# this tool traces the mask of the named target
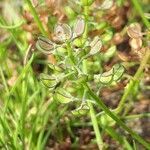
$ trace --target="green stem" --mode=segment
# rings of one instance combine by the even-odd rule
[[[70,59],[74,66],[76,63],[73,53],[71,46],[69,42],[67,42],[67,47],[68,55]]]
[[[90,109],[90,113],[91,119],[95,134],[97,143],[99,150],[102,150],[103,146],[103,142],[99,129],[98,124],[95,113],[92,103],[88,102],[88,105]]]
[[[93,105],[91,102],[87,101],[88,105],[90,109],[90,113],[91,119],[95,134],[97,143],[99,150],[101,150],[102,149],[104,144],[103,143],[103,142],[100,131],[99,129],[97,120],[96,115],[94,110]],[[82,69],[85,74],[87,74],[87,60],[83,60],[83,64]]]
[[[37,24],[39,29],[44,36],[48,36],[48,35],[43,26],[39,18],[37,13],[30,0],[26,0],[27,3],[33,16],[36,23]]]
[[[138,1],[139,0],[131,0],[134,6],[137,11],[137,14],[138,12],[141,17],[143,21],[143,22],[147,28],[150,28],[150,23],[145,16],[140,4]]]
[[[114,120],[115,120],[118,125],[119,125],[126,131],[135,139],[144,146],[146,147],[144,148],[150,149],[150,144],[148,143],[137,134],[125,125],[125,123],[118,118],[115,114],[111,112],[103,102],[100,98],[99,100],[99,96],[98,98],[96,94],[95,96],[95,94],[89,87],[85,82],[84,86],[85,84],[85,88],[87,88],[87,92],[88,90],[90,96],[94,99],[102,110],[109,116]]]
[[[150,54],[150,53],[149,49],[147,49],[140,65],[140,66],[137,71],[135,75],[134,76],[127,85],[124,93],[122,97],[116,110],[115,109],[116,113],[120,113],[122,110],[127,99],[128,96],[130,96],[128,95],[132,93],[132,90],[137,81],[139,81],[140,78],[142,74],[145,67],[145,66],[149,60]]]
[[[144,113],[140,114],[137,114],[125,116],[125,119],[133,119],[137,118],[150,117],[150,113]]]

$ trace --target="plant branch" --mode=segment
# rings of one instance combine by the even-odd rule
[[[103,102],[100,98],[99,100],[99,96],[98,98],[96,94],[95,96],[95,94],[89,87],[85,82],[84,86],[85,84],[85,88],[87,88],[87,92],[88,90],[90,96],[94,99],[102,110],[106,112],[105,113],[109,116],[114,120],[115,120],[118,125],[119,125],[126,131],[135,139],[144,146],[146,147],[144,148],[150,149],[150,144],[148,143],[137,134],[129,128],[127,127],[125,123],[118,118],[118,116],[111,112]]]
[[[119,113],[121,112],[126,101],[128,96],[132,93],[132,89],[137,81],[139,81],[140,78],[142,74],[145,67],[145,66],[149,60],[150,54],[150,53],[149,49],[147,49],[140,65],[137,71],[134,76],[127,85],[125,89],[125,91],[120,101],[118,106],[115,111],[117,112],[115,113]]]

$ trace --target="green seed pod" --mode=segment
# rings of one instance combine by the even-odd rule
[[[56,80],[56,77],[47,75],[48,74],[41,74],[40,77],[40,79],[45,86],[51,89],[53,89],[57,86],[60,81]]]
[[[77,47],[82,47],[82,39],[80,38],[78,38],[73,41],[73,45]]]
[[[110,84],[113,82],[113,69],[110,69],[112,70],[102,73],[103,74],[94,75],[94,78],[95,82],[99,82],[105,85]]]
[[[114,81],[118,81],[122,76],[125,70],[124,66],[120,64],[116,64],[113,66],[114,74],[113,79]]]
[[[70,112],[74,113],[72,114],[78,116],[87,114],[89,111],[89,107],[86,102],[83,102],[80,107]]]
[[[66,89],[61,88],[57,89],[57,91],[55,93],[53,98],[55,99],[53,100],[56,100],[61,103],[65,103],[63,104],[69,103],[73,101],[73,98],[70,93],[65,90]]]

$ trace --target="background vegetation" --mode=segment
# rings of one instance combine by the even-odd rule
[[[52,149],[56,150],[79,149],[116,149],[114,150],[127,149],[132,150],[150,149],[150,91],[150,65],[149,67],[150,59],[150,0],[133,0],[129,1],[125,0],[118,0],[114,1],[110,0],[33,0],[1,0],[0,3],[0,149],[16,150],[25,149],[34,150]],[[73,33],[73,27],[77,25],[76,33],[81,31],[83,26],[85,26],[83,32],[78,35],[75,40],[67,39],[62,42],[62,37],[58,41],[55,29],[56,25],[64,23],[71,27]],[[60,83],[53,82],[53,88],[47,88],[52,84],[51,73],[55,76],[62,77],[55,68],[59,62],[64,63],[63,69],[63,81]],[[52,50],[50,42],[58,44],[59,48],[55,54],[43,52],[43,48]],[[63,97],[56,97],[60,89],[60,87],[74,95],[72,97],[61,95]],[[91,43],[95,37],[99,37],[94,44]],[[83,19],[81,23],[77,24],[78,18]],[[37,46],[37,40],[41,45],[40,50]],[[63,36],[70,34],[67,29]],[[42,38],[44,43],[40,43]],[[114,66],[119,63],[119,67]]]

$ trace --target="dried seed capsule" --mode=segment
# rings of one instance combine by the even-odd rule
[[[55,44],[51,41],[48,39],[44,37],[39,37],[37,42],[36,43],[36,48],[42,52],[48,54],[52,53],[52,52],[55,48]]]
[[[132,38],[134,39],[130,39],[129,43],[132,49],[137,50],[141,49],[142,45],[142,41],[141,38]]]
[[[134,38],[138,38],[142,37],[141,27],[139,23],[133,23],[130,25],[129,26],[127,29],[127,34],[130,36],[128,37]]]
[[[83,34],[85,27],[85,22],[83,18],[78,18],[75,25],[73,30],[74,34],[73,38],[75,38],[81,36]]]
[[[102,47],[102,42],[98,36],[96,36],[90,44],[91,49],[89,53],[89,55],[93,55],[99,52],[99,51]]]
[[[113,5],[113,0],[104,0],[100,6],[99,9],[106,10],[106,9],[110,9]]]
[[[72,35],[72,31],[70,26],[66,24],[58,24],[55,28],[54,33],[56,37],[56,41],[57,40],[60,42],[65,42],[67,40],[71,39]]]

